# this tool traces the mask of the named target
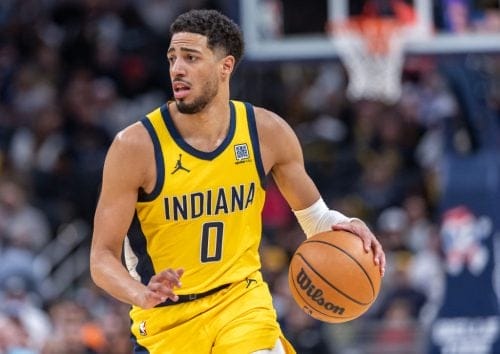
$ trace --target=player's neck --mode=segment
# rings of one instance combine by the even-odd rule
[[[170,107],[174,123],[184,140],[190,145],[199,150],[209,152],[215,150],[222,142],[227,135],[230,123],[230,115],[229,100],[216,99],[208,104],[201,112],[194,114],[182,114],[176,110],[175,104],[171,104]]]

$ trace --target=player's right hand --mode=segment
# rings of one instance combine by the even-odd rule
[[[143,299],[139,305],[142,308],[147,309],[152,308],[157,305],[164,302],[169,299],[175,302],[178,298],[173,289],[181,287],[181,283],[180,279],[185,271],[181,268],[175,270],[169,268],[151,277],[144,293]]]

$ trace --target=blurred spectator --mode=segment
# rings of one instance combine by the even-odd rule
[[[416,255],[413,256],[408,266],[408,270],[409,280],[414,287],[425,294],[427,299],[425,305],[420,314],[420,320],[424,326],[427,326],[434,317],[441,303],[442,297],[444,293],[445,282],[444,259],[443,251],[441,247],[441,239],[439,233],[439,228],[435,225],[431,225],[427,230],[426,242]]]
[[[71,193],[72,201],[77,209],[77,215],[88,221],[92,221],[93,209],[97,201],[98,187],[100,181],[105,154],[110,144],[112,139],[104,127],[104,122],[98,121],[97,107],[95,101],[94,81],[91,73],[85,69],[74,72],[68,83],[68,87],[65,93],[64,100],[65,107],[68,118],[66,132],[69,144],[68,153],[72,162],[70,175],[74,180]]]
[[[138,11],[142,19],[146,23],[159,35],[165,35],[168,31],[169,24],[173,21],[177,14],[182,12],[186,2],[182,0],[152,0],[138,6]]]
[[[386,252],[387,265],[386,266],[386,273],[384,277],[384,285],[381,290],[380,298],[384,298],[384,294],[393,291],[398,285],[398,272],[401,272],[402,263],[406,263],[411,256],[410,250],[406,242],[406,234],[408,230],[408,216],[403,208],[394,206],[385,209],[380,213],[376,221],[375,230],[383,247]],[[376,305],[380,306],[380,300],[378,300]]]
[[[480,1],[458,0],[441,0],[436,8],[439,10],[437,14],[438,26],[447,31],[461,34],[475,32],[494,33],[498,33],[500,28],[500,9],[498,3],[494,1]]]
[[[327,354],[332,353],[330,346],[323,336],[323,332],[320,330],[321,324],[309,316],[301,309],[295,305],[288,312],[283,321],[284,329],[287,334],[287,338],[292,342],[297,353],[306,354]]]
[[[447,30],[451,32],[460,33],[468,32],[470,29],[470,8],[467,0],[443,0],[444,16],[444,22]]]
[[[30,125],[26,127],[22,127],[14,132],[9,149],[12,166],[16,172],[29,176],[33,171],[39,171],[42,173],[48,173],[54,170],[65,148],[66,141],[62,130],[63,126],[63,120],[60,110],[52,105],[46,105],[35,112],[36,117]]]
[[[46,215],[40,210],[31,204],[28,198],[27,189],[20,182],[10,178],[2,178],[0,181],[0,241],[3,243],[8,243],[10,247],[16,247],[25,249],[29,252],[34,252],[40,250],[47,242],[51,237],[51,232]]]
[[[99,319],[99,324],[102,330],[105,340],[104,349],[99,353],[108,354],[130,354],[132,350],[132,345],[130,339],[130,331],[128,319],[128,312],[117,310],[113,311],[109,311]]]
[[[407,317],[412,320],[416,321],[420,318],[421,311],[427,301],[427,297],[424,292],[412,285],[409,274],[409,262],[411,258],[409,254],[404,255],[400,254],[395,267],[396,268],[393,277],[393,282],[389,286],[385,284],[387,288],[385,292],[380,294],[381,297],[378,304],[377,317],[383,320],[389,319],[393,314],[392,312],[394,304],[401,304],[407,314]],[[401,310],[400,305],[396,307]]]
[[[4,316],[4,315],[0,313],[0,353],[9,354],[38,354],[38,351],[34,348],[30,346],[27,330],[22,325],[15,317]]]
[[[46,313],[41,308],[40,298],[34,293],[30,291],[24,278],[15,275],[11,275],[6,279],[2,288],[3,292],[0,298],[0,312],[7,315],[16,320],[18,324],[25,332],[26,343],[32,348],[37,349],[41,348],[50,335],[50,322]]]
[[[430,241],[431,233],[431,229],[433,225],[429,219],[430,209],[424,197],[418,194],[413,194],[406,197],[403,202],[403,208],[406,213],[408,221],[406,236],[406,243],[412,252],[417,253],[426,249]]]
[[[45,354],[61,353],[70,354],[96,354],[103,350],[105,345],[105,339],[101,328],[90,319],[86,310],[73,301],[69,300],[64,300],[50,305],[49,312],[52,324],[52,330],[51,335],[43,348],[42,353]]]
[[[131,353],[130,329],[129,306],[125,304],[118,302],[105,294],[102,290],[98,288],[89,280],[75,293],[74,298],[79,305],[87,310],[89,318],[93,320],[92,326],[88,326],[87,335],[92,335],[94,341],[100,338],[99,334],[101,331],[104,338],[104,343],[100,343],[100,348],[99,354],[127,354]],[[96,325],[102,330],[96,331]]]
[[[398,181],[398,173],[399,169],[397,156],[393,155],[386,156],[375,154],[367,158],[366,164],[362,170],[362,174],[359,180],[358,185],[359,194],[368,208],[373,210],[373,212],[378,213],[384,209],[398,202],[401,194],[401,190]]]
[[[399,207],[389,207],[381,212],[378,218],[376,228],[383,244],[384,248],[392,252],[409,250],[406,243],[406,233],[408,229],[408,216],[405,210]]]
[[[18,124],[31,124],[30,120],[36,117],[36,113],[41,109],[49,102],[54,102],[56,96],[56,92],[55,88],[51,82],[45,80],[38,68],[28,64],[20,67],[18,72],[16,73],[12,88],[11,104],[19,120]]]
[[[403,299],[396,299],[390,303],[380,324],[380,327],[377,331],[375,342],[372,349],[374,353],[396,354],[405,353],[418,353],[416,322],[412,315],[412,310],[411,305]]]

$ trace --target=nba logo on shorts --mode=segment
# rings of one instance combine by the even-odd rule
[[[234,146],[235,155],[237,162],[237,163],[249,159],[250,156],[249,155],[248,147],[246,143],[242,144],[238,144]]]
[[[141,321],[139,324],[139,332],[141,336],[146,336],[147,334],[146,327],[146,323],[145,321]]]

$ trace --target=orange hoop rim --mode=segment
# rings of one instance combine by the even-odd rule
[[[393,34],[403,28],[404,23],[396,18],[392,17],[355,16],[353,16],[346,20],[341,22],[331,22],[329,25],[328,31],[332,37],[337,38],[347,35],[355,35],[362,38],[366,42],[369,53],[382,55],[388,53],[390,49],[390,41]]]

